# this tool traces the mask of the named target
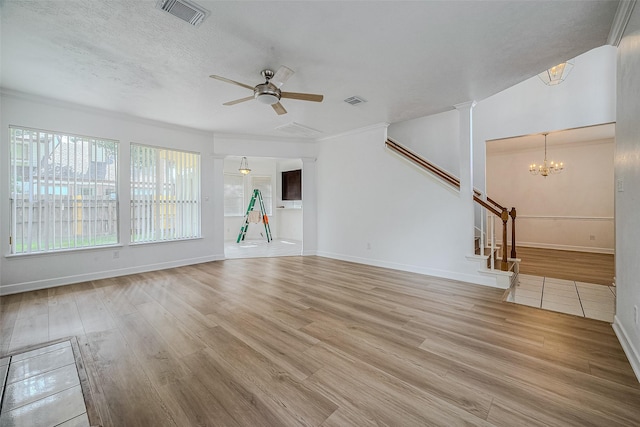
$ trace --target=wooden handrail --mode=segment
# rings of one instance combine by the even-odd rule
[[[492,206],[487,203],[482,199],[474,195],[473,199],[482,206],[491,212],[495,215],[499,217],[501,217],[502,211],[499,211]]]
[[[512,219],[512,225],[511,258],[516,258],[515,239],[515,229],[516,209],[512,206],[511,212],[494,200],[487,196],[483,199],[483,193],[474,188],[473,191],[473,200],[495,215],[501,218],[503,225],[503,242],[501,266],[504,271],[507,267],[507,223],[510,215]],[[433,164],[388,137],[385,142],[386,146],[421,167],[431,172],[444,181],[456,188],[460,189],[460,180],[456,177],[448,172]]]
[[[502,210],[506,209],[505,207],[501,205],[497,202],[492,199],[488,196],[486,198],[488,202],[489,202],[495,206],[500,210],[502,211]]]
[[[433,173],[449,184],[457,188],[460,188],[460,183],[457,178],[446,171],[431,163],[401,145],[390,139],[386,139],[386,143],[387,147],[399,153],[410,160]]]
[[[497,207],[499,211],[501,211],[506,208],[505,207],[499,204],[499,203],[492,199],[488,196],[486,196],[486,200],[490,203]],[[481,191],[474,188],[474,190],[473,191],[476,196],[481,197],[483,196],[483,193]]]
[[[458,178],[441,168],[433,164],[421,157],[389,138],[386,141],[387,147],[396,151],[428,170],[432,172],[450,184],[460,189],[460,182]],[[485,199],[501,211],[506,208],[488,196]],[[479,197],[483,196],[482,192],[474,188],[474,194]]]
[[[395,141],[387,137],[386,143],[387,147],[399,153],[412,160],[417,164],[432,172],[447,182],[457,188],[460,188],[460,182],[458,178],[409,150]],[[495,206],[501,212],[505,207],[499,204],[499,203],[487,196],[485,200]],[[479,190],[474,188],[473,191],[475,195],[479,198],[483,196],[483,193]],[[495,215],[501,216],[499,212]]]

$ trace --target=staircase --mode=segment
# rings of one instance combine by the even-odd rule
[[[519,262],[516,252],[515,237],[515,229],[516,211],[513,207],[509,210],[478,190],[474,189],[473,199],[481,208],[482,215],[479,222],[481,227],[476,227],[477,232],[475,238],[475,253],[467,255],[467,259],[478,261],[480,266],[479,273],[495,276],[497,287],[506,289],[512,286],[517,279]],[[389,138],[385,142],[387,148],[413,164],[428,172],[445,183],[459,190],[461,185],[459,179],[448,172],[430,162]],[[502,238],[500,246],[496,242],[496,217],[501,223]],[[509,218],[511,218],[511,254],[507,255],[508,229]]]

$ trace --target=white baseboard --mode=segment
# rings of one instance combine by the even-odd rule
[[[174,261],[126,268],[114,270],[108,270],[77,275],[53,278],[35,281],[7,285],[0,287],[0,295],[6,295],[49,288],[83,282],[146,272],[159,270],[214,261],[225,260],[224,254],[220,255],[213,255],[205,257],[185,259]]]
[[[613,328],[624,351],[635,374],[640,383],[640,357],[638,349],[634,348],[634,347],[626,331],[621,323],[620,324],[619,318],[615,315],[613,326]]]
[[[481,274],[476,275],[452,271],[428,268],[412,265],[403,264],[366,258],[328,252],[318,251],[317,256],[368,265],[396,270],[404,271],[442,278],[466,282],[491,287],[497,287],[495,278],[482,276]]]

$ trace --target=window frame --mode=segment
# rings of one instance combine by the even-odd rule
[[[129,159],[130,163],[130,216],[129,237],[131,245],[141,245],[190,240],[202,239],[202,153],[195,151],[178,149],[139,143],[131,142]],[[165,179],[173,171],[174,179],[177,174],[175,165],[169,165],[174,159],[169,160],[169,153],[195,156],[191,159],[181,159],[181,167],[189,166],[185,162],[195,162],[195,174],[184,179],[190,180],[192,184],[182,184],[179,188],[176,180],[172,182]],[[153,165],[144,164],[144,168],[153,169],[153,176],[147,171],[148,176],[136,181],[138,175],[134,169],[137,162],[133,160],[136,146],[146,150],[153,150],[153,157],[148,157],[149,153],[143,153],[146,161],[153,160]],[[178,209],[195,203],[195,208],[191,213],[193,222],[186,228],[196,230],[185,236],[184,227],[182,233],[176,236],[178,228]],[[141,208],[153,215],[142,217],[135,214],[141,207],[135,203],[148,203]],[[172,186],[175,199],[173,205],[167,201],[167,188]],[[136,238],[138,234],[137,221],[143,223],[146,237]],[[186,197],[180,201],[177,197],[178,188],[191,194],[190,200]],[[142,188],[144,193],[151,192],[144,197],[136,197],[135,193]],[[167,222],[171,223],[171,216],[175,217],[173,221],[174,227],[167,227]],[[168,230],[165,235],[165,230],[175,229],[173,238]],[[163,180],[159,179],[160,172],[164,172]],[[162,152],[167,153],[165,158],[161,160]]]
[[[274,189],[273,180],[273,176],[269,175],[253,175],[250,179],[250,195],[249,200],[252,195],[254,190],[257,187],[254,183],[254,179],[258,178],[259,179],[265,179],[269,181],[269,186],[270,193],[266,198],[264,192],[260,189],[263,201],[265,205],[265,209],[266,213],[269,217],[272,216],[273,210],[273,187]],[[269,203],[265,203],[265,199],[269,199]]]
[[[8,164],[9,234],[10,240],[8,256],[27,256],[52,254],[72,251],[93,250],[121,245],[120,232],[119,187],[120,183],[120,140],[9,124]],[[18,232],[18,209],[25,210],[25,197],[18,198],[18,194],[26,195],[24,183],[25,161],[29,172],[29,215],[27,244],[29,248],[24,250],[24,218],[20,238]],[[79,194],[87,187],[93,193],[86,200]],[[21,148],[21,156],[17,158],[18,143]],[[21,133],[20,142],[16,139],[16,131]],[[34,244],[33,229],[34,223],[36,228]],[[89,215],[89,222],[84,218],[87,211]],[[102,172],[104,176],[101,180],[97,172]],[[38,219],[33,219],[35,207]],[[25,144],[29,144],[25,157]],[[105,207],[107,214],[106,220],[104,214]],[[34,147],[36,154],[32,159]],[[22,249],[17,252],[18,244]],[[16,165],[19,158],[21,165]],[[25,143],[26,133],[29,137]],[[22,169],[19,176],[18,168]]]
[[[224,214],[224,217],[241,217],[246,215],[247,200],[246,199],[246,186],[245,175],[237,173],[233,173],[223,172],[223,184],[224,188],[223,193]],[[227,204],[227,200],[226,189],[227,184],[226,179],[229,177],[240,178],[241,183],[240,187],[242,191],[242,195],[234,199],[240,199],[240,210],[238,214],[234,213],[226,213]]]

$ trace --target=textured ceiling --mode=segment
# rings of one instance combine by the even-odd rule
[[[321,137],[381,122],[396,122],[443,111],[458,103],[486,98],[553,65],[606,43],[618,1],[387,1],[292,1],[288,2],[256,1],[197,1],[212,14],[197,28],[155,8],[155,1],[65,0],[33,1],[1,0],[1,87],[195,128],[230,133],[289,136],[274,129],[291,121],[322,131]],[[276,69],[283,64],[296,71],[282,90],[325,94],[323,104],[286,99],[282,103],[290,113],[278,117],[269,106],[252,101],[228,107],[221,103],[251,95],[251,91],[208,78],[212,73],[252,85],[263,82],[259,72],[266,67]],[[369,101],[354,107],[342,100],[355,94]]]

